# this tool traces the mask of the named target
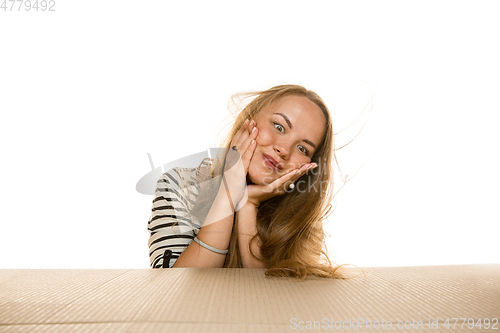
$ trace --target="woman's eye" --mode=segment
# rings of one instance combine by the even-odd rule
[[[281,125],[277,123],[274,123],[274,127],[280,132],[284,132],[284,127]]]
[[[280,132],[283,133],[285,129],[283,126],[278,123],[273,123],[274,127]],[[303,146],[299,146],[299,150],[306,155],[308,155],[309,151]]]

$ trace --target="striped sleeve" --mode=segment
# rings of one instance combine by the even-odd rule
[[[184,174],[181,168],[175,168],[163,174],[157,182],[157,186],[152,204],[152,209],[151,216],[148,222],[148,229],[150,236],[148,243],[149,247],[150,264],[151,268],[162,268],[164,265],[164,256],[170,256],[168,267],[171,268],[177,259],[190,243],[199,230],[191,220],[191,216],[189,210],[195,200],[196,192],[193,182],[185,179]],[[190,188],[185,188],[187,184]]]

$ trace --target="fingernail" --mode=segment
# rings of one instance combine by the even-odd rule
[[[252,132],[256,132],[255,131],[257,128],[258,127],[254,127],[252,130]]]
[[[255,125],[255,120],[252,120],[252,126]]]
[[[249,119],[246,119],[244,123],[245,124],[247,124],[249,121]]]

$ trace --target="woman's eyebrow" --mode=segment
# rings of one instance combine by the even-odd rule
[[[279,115],[284,118],[284,119],[288,125],[290,129],[292,129],[292,125],[289,119],[285,114],[281,113],[272,113],[278,115]],[[302,140],[307,143],[311,146],[316,150],[317,148],[317,146],[309,140],[305,139]]]
[[[285,114],[281,113],[272,113],[274,114],[282,116],[288,125],[290,129],[292,129],[292,125],[289,119]]]

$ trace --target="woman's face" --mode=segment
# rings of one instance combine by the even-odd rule
[[[253,183],[262,185],[270,183],[292,170],[310,162],[315,150],[322,142],[325,132],[326,120],[320,108],[306,97],[294,95],[289,95],[282,98],[267,108],[259,112],[254,118],[258,132],[255,151],[248,169],[248,176]]]

